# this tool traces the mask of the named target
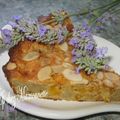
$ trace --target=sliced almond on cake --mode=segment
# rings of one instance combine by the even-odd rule
[[[38,73],[38,75],[37,75],[39,80],[43,80],[50,79],[51,73],[52,71],[50,66],[46,66],[46,67],[41,68]]]
[[[51,66],[51,67],[53,71],[53,73],[61,73],[64,69],[65,68],[61,65],[55,65]]]
[[[70,58],[68,57],[64,59],[65,62],[69,62],[70,60]]]
[[[64,52],[68,51],[68,45],[65,41],[63,44],[59,45],[60,49],[64,51]]]
[[[107,73],[109,72],[105,73],[104,72],[105,78],[106,79],[102,82],[107,86],[110,87],[114,87],[114,85],[119,86],[120,84],[119,76],[118,75],[113,73]]]
[[[73,83],[77,84],[75,83],[80,84],[88,84],[88,80],[84,79],[83,79],[81,75],[74,72],[76,71],[68,69],[67,69],[66,68],[63,72],[64,77],[69,80],[71,81],[71,83],[75,84]]]
[[[75,68],[74,67],[72,64],[65,62],[63,63],[63,67],[71,69]]]
[[[107,86],[112,88],[113,87],[114,87],[113,83],[111,83],[113,82],[108,79],[105,79],[103,82],[103,84]]]
[[[39,56],[40,55],[39,52],[33,51],[28,53],[23,57],[24,62],[25,61],[31,61],[37,59]]]
[[[102,80],[104,77],[103,71],[102,73],[101,71],[96,74],[98,75],[96,75],[98,80]]]
[[[7,70],[12,70],[16,68],[17,66],[15,63],[11,62],[10,61],[7,65]]]

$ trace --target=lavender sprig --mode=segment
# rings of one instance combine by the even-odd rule
[[[45,25],[39,24],[35,21],[33,22],[28,21],[21,17],[19,17],[15,16],[14,19],[15,19],[14,22],[12,21],[9,22],[9,25],[11,25],[13,30],[12,31],[5,29],[6,30],[1,30],[3,41],[2,39],[2,43],[0,43],[0,47],[10,45],[8,46],[13,46],[19,42],[20,41],[25,39],[26,38],[30,40],[35,40],[42,43],[47,44],[61,43],[64,42],[64,41],[67,37],[69,32],[67,31],[66,27],[64,27],[60,25],[58,29],[52,29],[49,27]]]
[[[107,57],[105,57],[105,55],[107,52],[107,48],[105,47],[101,48],[97,48],[97,45],[94,39],[93,38],[90,27],[88,25],[85,21],[82,25],[77,26],[74,30],[73,37],[69,42],[70,45],[74,46],[74,49],[72,51],[72,57],[73,55],[72,62],[74,63],[79,66],[76,68],[77,72],[77,73],[81,70],[83,70],[87,72],[88,74],[95,73],[99,70],[104,69],[106,64],[107,64],[108,60],[109,61]]]
[[[52,13],[52,19],[48,21],[45,21],[43,24],[55,23],[56,24],[62,23],[66,18],[74,16],[82,16],[86,17],[86,16],[88,17],[89,15],[89,19],[88,20],[91,24],[95,24],[96,23],[98,18],[102,18],[104,15],[105,14],[110,11],[112,14],[115,12],[118,12],[120,9],[119,9],[116,11],[117,6],[119,6],[120,4],[120,0],[113,0],[113,1],[105,5],[89,10],[88,9],[82,12],[81,11],[76,13],[65,14],[65,13],[60,11],[56,11]]]
[[[56,12],[52,12],[52,17],[55,22],[57,23],[55,24],[62,23],[66,16],[65,16],[64,12],[58,11],[54,11]]]

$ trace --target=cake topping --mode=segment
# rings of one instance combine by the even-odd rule
[[[64,69],[65,68],[61,65],[55,65],[51,66],[51,67],[53,71],[53,73],[61,73]]]
[[[111,72],[112,73],[107,72],[105,74],[104,72],[105,79],[103,81],[104,84],[109,87],[119,86],[120,85],[119,82],[120,84],[119,76],[118,75]]]
[[[104,73],[106,78],[112,81],[113,80],[118,80],[119,78],[120,77],[116,74],[112,73]]]
[[[106,78],[103,82],[103,84],[107,86],[112,88],[114,86],[113,82],[107,79]]]
[[[106,64],[109,60],[105,55],[107,52],[107,48],[105,47],[101,48],[97,48],[97,45],[94,39],[93,38],[91,31],[91,29],[85,21],[82,25],[77,26],[74,30],[73,36],[69,42],[69,44],[73,46],[74,47],[71,53],[72,53],[73,59],[72,57],[72,62],[76,64],[77,66],[78,64],[77,70],[78,74],[80,70],[85,70],[88,74],[92,73],[96,73],[98,71],[102,69],[104,69]]]
[[[97,74],[97,78],[98,80],[102,80],[104,77],[104,76],[103,72],[99,71]]]
[[[10,61],[7,65],[7,70],[14,70],[17,66],[15,63],[11,62]]]
[[[38,73],[38,79],[41,80],[45,80],[50,79],[50,78],[52,71],[50,66],[46,66],[46,67],[41,68]]]
[[[64,43],[59,45],[60,49],[64,51],[65,53],[68,49],[68,45],[65,41]]]
[[[40,52],[33,51],[28,53],[23,57],[24,62],[25,61],[31,61],[38,58],[40,54],[38,53]]]
[[[86,84],[88,84],[88,80],[83,79],[81,75],[76,73],[74,70],[69,69],[65,69],[62,73],[63,73],[64,77],[69,80],[73,83]]]
[[[51,29],[51,28],[47,26],[49,25],[44,25],[40,24],[36,21],[25,20],[25,19],[21,17],[17,17],[17,15],[14,19],[14,22],[10,21],[8,26],[11,26],[12,27],[12,31],[11,29],[4,28],[4,30],[1,30],[1,34],[3,39],[3,41],[1,40],[2,43],[1,43],[0,47],[9,47],[13,46],[19,42],[20,41],[25,39],[26,38],[30,40],[35,40],[42,43],[47,44],[63,43],[64,41],[67,37],[69,32],[68,31],[65,26],[59,25],[58,24],[58,29]],[[17,19],[18,18],[20,19]]]
[[[63,66],[66,68],[73,69],[74,67],[72,64],[65,62],[64,61]]]

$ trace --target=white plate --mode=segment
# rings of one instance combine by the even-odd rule
[[[58,101],[38,99],[34,100],[21,101],[21,99],[15,100],[17,99],[10,99],[13,97],[13,93],[6,79],[2,70],[2,66],[9,60],[8,53],[6,50],[5,52],[1,53],[0,56],[0,82],[1,90],[0,94],[4,100],[11,104],[11,105],[15,105],[15,107],[25,112],[33,115],[47,118],[58,119],[69,119],[81,117],[88,115],[89,115],[102,112],[108,112],[113,111],[120,112],[120,103],[113,103],[95,102],[77,102],[69,101],[71,102],[65,101]],[[100,46],[107,46],[108,48],[108,55],[112,56],[112,61],[111,59],[110,65],[116,72],[120,74],[120,48],[116,46],[110,42],[105,40],[105,39],[95,36],[94,37],[99,47]],[[15,104],[16,103],[18,104]]]

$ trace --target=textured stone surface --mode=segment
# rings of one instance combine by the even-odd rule
[[[35,18],[40,15],[50,13],[48,12],[60,9],[64,9],[68,11],[69,12],[76,12],[82,9],[83,8],[89,7],[91,3],[91,6],[92,8],[97,6],[100,5],[107,4],[105,3],[112,1],[110,0],[93,0],[95,1],[89,0],[0,0],[0,27],[8,23],[6,22],[11,19],[11,16],[16,15],[22,15],[26,18],[30,18],[29,17],[36,19]],[[120,47],[120,14],[116,14],[115,16],[114,14],[115,22],[107,22],[106,28],[103,32],[99,33],[93,33],[95,34],[105,38]],[[43,118],[38,118],[31,116],[16,110],[14,111],[8,112],[8,110],[6,114],[6,111],[0,110],[0,120],[43,120]],[[120,113],[113,113],[109,114],[107,113],[105,114],[99,114],[86,117],[81,119],[82,120],[120,120]],[[76,22],[78,22],[82,20],[81,17],[74,17],[73,21]],[[93,1],[90,3],[88,2]],[[10,107],[9,105],[8,107]]]

